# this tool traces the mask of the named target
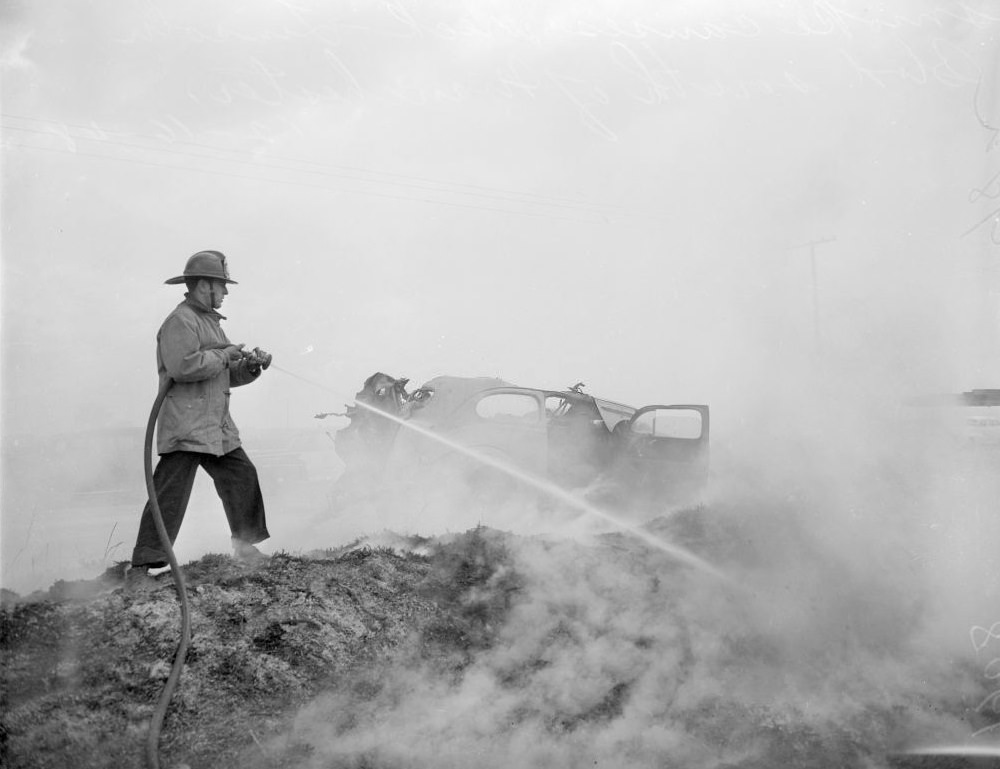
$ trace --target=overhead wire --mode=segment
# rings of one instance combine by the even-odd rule
[[[302,173],[369,183],[385,183],[359,176],[354,176],[309,168],[296,168],[281,164],[262,161],[257,157],[250,163],[233,159],[188,152],[167,147],[151,147],[143,145],[96,137],[91,137],[68,134],[63,135],[44,130],[11,126],[3,126],[9,130],[87,142],[110,144],[131,149],[176,155],[190,158],[216,160],[222,162],[239,163],[243,165],[251,165],[274,170]],[[394,186],[408,187],[433,192],[442,192],[511,201],[495,195],[454,190],[440,190],[421,184],[406,182],[390,182]],[[546,203],[544,204],[570,208],[570,205],[560,203]],[[512,201],[516,202],[538,202],[536,201]],[[111,159],[124,160],[124,158],[112,158]]]
[[[359,177],[344,177],[366,181],[396,184],[392,179],[400,179],[419,187],[427,186],[431,190],[490,197],[513,196],[521,202],[541,203],[548,205],[601,210],[615,210],[628,214],[635,214],[634,210],[624,206],[606,203],[596,203],[576,198],[513,190],[497,187],[442,180],[419,176],[299,158],[268,153],[267,158],[267,166],[291,170],[311,172],[307,169],[290,168],[280,163],[292,163],[322,170],[343,171],[369,175],[375,178]],[[106,137],[117,133],[108,131],[97,125],[88,126],[43,118],[35,118],[0,112],[0,118],[26,121],[96,133],[101,136],[81,136],[22,128],[17,126],[1,126],[13,129],[82,140],[111,142],[131,147],[178,154],[188,154],[181,151],[114,141]],[[255,163],[260,163],[261,156],[255,153],[192,141],[133,133],[123,134],[138,139],[188,146],[208,151],[243,156],[252,153]],[[211,157],[202,155],[192,155],[196,157]],[[241,162],[237,157],[233,162]]]
[[[184,141],[178,143],[206,150],[211,154],[188,151],[166,146],[152,146],[109,138],[108,132],[96,126],[90,127],[4,113],[1,118],[45,125],[55,125],[67,130],[63,132],[2,123],[0,128],[21,133],[49,136],[75,142],[82,142],[236,165],[240,167],[296,174],[305,174],[381,187],[383,191],[361,188],[334,187],[292,179],[255,175],[216,168],[194,167],[67,148],[18,143],[8,145],[28,149],[56,152],[150,166],[316,189],[503,213],[591,223],[608,222],[611,216],[657,218],[652,215],[619,206],[469,184],[451,182],[278,156],[262,159],[255,155],[248,161],[243,151]],[[498,206],[480,205],[437,195],[467,197],[496,202]],[[388,192],[385,188],[401,188],[421,191],[434,197]],[[138,138],[159,142],[163,138],[132,135]],[[561,216],[558,211],[580,214],[580,216]],[[101,136],[88,136],[79,132],[98,132]],[[236,158],[210,153],[228,153]],[[544,209],[555,208],[557,212]]]
[[[59,148],[24,145],[11,145],[29,149],[69,154],[75,156],[96,158],[175,170],[188,171],[251,181],[280,184],[312,189],[316,189],[328,192],[358,194],[387,199],[432,204],[515,215],[593,224],[602,221],[610,221],[606,217],[602,220],[557,215],[550,213],[476,205],[452,201],[376,192],[362,189],[336,188],[323,185],[220,171],[188,166],[180,166],[141,160],[123,158]]]

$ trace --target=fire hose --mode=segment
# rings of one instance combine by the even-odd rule
[[[144,440],[144,464],[145,482],[153,520],[174,578],[181,610],[181,633],[171,670],[154,709],[150,724],[146,747],[146,758],[149,769],[159,769],[158,743],[164,719],[184,665],[191,638],[190,610],[185,581],[174,552],[160,509],[153,479],[152,460],[152,444],[155,425],[164,400],[174,382],[169,378],[163,378],[150,413]],[[242,357],[251,364],[265,369],[271,364],[271,355],[256,348],[252,351],[241,350]],[[220,349],[231,345],[220,345],[212,349]]]
[[[151,722],[147,745],[147,759],[150,769],[159,769],[157,752],[160,729],[174,689],[178,681],[190,640],[190,617],[184,581],[171,546],[157,501],[151,470],[151,449],[153,429],[164,399],[173,382],[168,379],[161,386],[151,413],[146,435],[144,455],[147,489],[155,524],[175,577],[178,595],[181,604],[182,624],[181,637],[172,669],[158,702]],[[659,548],[683,562],[707,572],[733,587],[731,579],[700,558],[598,508],[593,505],[547,483],[542,483],[518,472],[518,477],[598,518],[613,523],[623,530],[633,533],[645,542]],[[445,438],[435,433],[410,424],[411,429],[463,452],[474,459],[509,473],[511,469],[496,464],[482,454]],[[271,356],[255,348],[254,352],[240,351],[244,358],[265,369],[271,364]],[[327,390],[325,386],[275,365],[274,368],[292,377]],[[403,424],[401,420],[360,401],[356,401],[357,405]]]
[[[146,748],[147,765],[152,769],[159,769],[158,742],[164,718],[182,669],[190,642],[190,613],[184,577],[179,567],[159,506],[153,480],[152,461],[152,441],[155,425],[164,400],[173,383],[173,379],[165,378],[161,383],[148,420],[144,445],[144,464],[146,488],[154,522],[174,578],[181,610],[181,635],[169,676],[162,690],[151,719]]]

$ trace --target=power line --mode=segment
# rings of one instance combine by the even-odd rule
[[[9,124],[0,126],[11,130],[73,140],[108,144],[132,149],[256,166],[297,173],[304,173],[374,184],[411,188],[430,192],[475,197],[515,204],[549,206],[605,216],[607,211],[616,211],[619,215],[657,219],[654,215],[611,204],[592,203],[577,199],[559,197],[486,186],[449,182],[429,178],[305,160],[283,156],[271,156],[264,161],[255,156],[250,164],[244,158],[247,152],[182,140],[174,143],[210,151],[210,156],[167,147],[154,147],[108,138],[108,132],[96,126],[85,126],[42,118],[36,118],[0,113],[3,118],[57,126],[66,130],[63,134],[37,128],[27,128]],[[134,138],[152,141],[163,141],[160,137],[130,134]],[[99,132],[103,136],[89,136],[72,133],[68,130]],[[225,158],[215,153],[226,153],[243,157]],[[306,168],[289,166],[289,162]],[[405,181],[391,181],[398,178]],[[350,175],[359,173],[365,176]]]
[[[376,192],[370,190],[341,188],[284,179],[269,178],[189,166],[175,165],[150,161],[111,156],[68,149],[25,144],[10,144],[9,146],[26,149],[60,153],[78,157],[87,157],[168,169],[194,172],[237,179],[280,184],[321,190],[325,191],[365,195],[387,199],[440,205],[500,213],[592,224],[609,221],[607,217],[601,219],[564,216],[551,213],[476,205],[445,200]]]
[[[270,159],[338,170],[345,170],[436,185],[457,188],[464,188],[535,198],[541,200],[580,204],[587,206],[600,206],[585,201],[537,194],[485,186],[451,182],[410,175],[307,160],[288,156],[270,155]],[[108,133],[96,126],[87,126],[42,118],[34,118],[0,113],[0,117],[42,123],[88,131],[97,131],[103,134]],[[242,155],[249,154],[244,151],[184,140],[176,140],[170,139],[171,143],[195,147],[211,151]],[[151,141],[163,141],[162,137],[132,133],[124,135]],[[75,138],[97,140],[93,137],[72,137]]]
[[[108,144],[131,149],[168,154],[197,159],[205,159],[248,166],[258,166],[269,169],[298,173],[302,173],[366,183],[387,184],[400,187],[413,188],[429,192],[464,195],[508,202],[537,204],[541,201],[521,200],[513,200],[502,196],[445,189],[441,190],[421,184],[402,182],[385,182],[339,173],[334,173],[308,168],[295,168],[280,164],[264,162],[255,159],[252,163],[209,155],[193,153],[165,147],[149,147],[144,145],[113,140],[69,134],[62,135],[39,129],[10,126],[2,126],[10,130],[78,141]],[[541,204],[580,210],[580,207],[566,204],[541,202]],[[310,166],[307,161],[300,161]]]

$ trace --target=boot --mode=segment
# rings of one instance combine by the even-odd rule
[[[232,543],[235,560],[246,563],[259,563],[267,561],[270,557],[260,551],[253,545],[232,537]]]
[[[148,592],[159,586],[154,577],[149,574],[149,567],[145,566],[128,566],[125,572],[124,578],[125,588],[127,592]]]

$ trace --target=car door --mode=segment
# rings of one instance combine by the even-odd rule
[[[629,419],[618,424],[614,430],[616,458],[615,463],[618,484],[623,494],[647,501],[680,501],[696,497],[707,481],[709,468],[709,437],[710,429],[709,408],[705,405],[650,405],[639,409]]]
[[[547,463],[549,478],[565,488],[585,487],[601,474],[607,466],[608,450],[611,434],[593,398],[573,393],[547,392],[545,403],[548,454]]]
[[[493,388],[478,393],[458,409],[441,433],[456,444],[469,449],[474,456],[465,456],[462,464],[474,468],[481,464],[475,457],[487,458],[502,467],[511,467],[539,478],[545,476],[547,451],[545,419],[543,415],[544,397],[542,392],[523,388]],[[451,451],[448,460],[458,459],[461,451]],[[484,474],[477,472],[475,476],[480,479]]]

